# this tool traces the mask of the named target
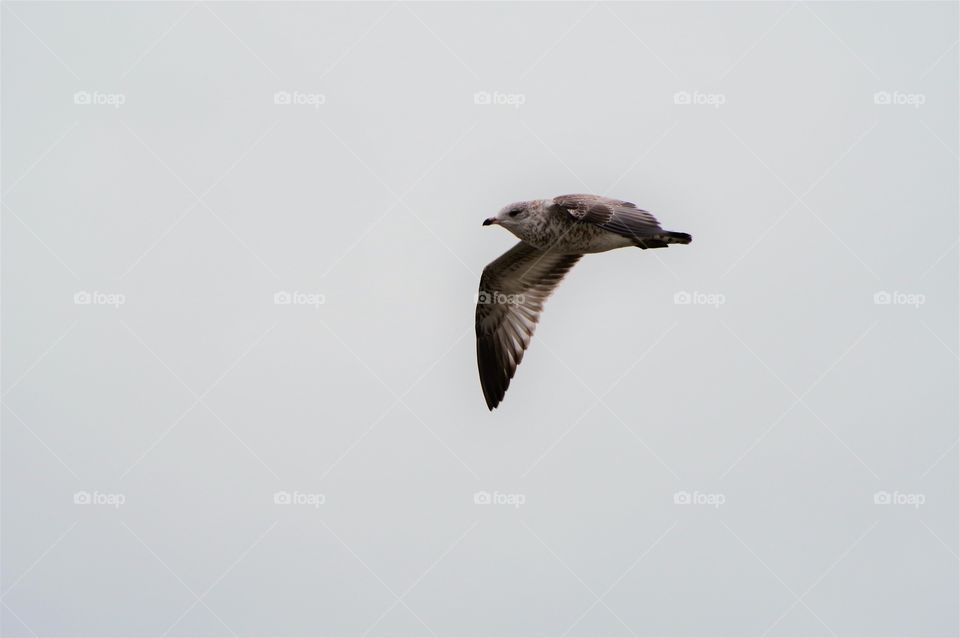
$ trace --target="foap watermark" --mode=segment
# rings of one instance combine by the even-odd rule
[[[291,492],[282,490],[273,494],[273,502],[277,505],[285,505],[306,506],[318,508],[326,502],[326,494],[295,491]]]
[[[677,505],[704,505],[713,507],[718,510],[726,501],[726,496],[722,493],[712,493],[702,492],[695,490],[692,492],[685,490],[681,490],[673,493],[673,502]]]
[[[282,90],[274,93],[273,98],[274,104],[285,106],[289,105],[298,106],[309,106],[318,109],[327,102],[324,94],[316,92],[288,91]]]
[[[677,291],[673,297],[675,305],[697,305],[710,306],[717,308],[726,303],[726,298],[722,293],[694,291]]]
[[[910,93],[897,90],[892,91],[879,91],[874,93],[873,98],[874,104],[879,105],[909,106],[918,109],[926,103],[926,98],[925,94],[919,93]]]
[[[126,496],[121,493],[110,493],[95,491],[91,492],[82,490],[73,494],[73,503],[77,505],[108,506],[118,509],[126,502]]]
[[[126,100],[125,94],[96,91],[81,90],[73,94],[73,104],[85,106],[89,105],[96,106],[111,106],[118,109],[125,104]]]
[[[525,296],[520,293],[512,294],[502,293],[498,291],[479,291],[475,296],[475,302],[478,304],[492,304],[515,305],[523,305],[525,302]]]
[[[122,293],[97,291],[76,291],[73,296],[74,305],[93,305],[110,306],[118,308],[125,303],[126,299]]]
[[[925,503],[926,497],[923,493],[907,493],[896,491],[890,492],[881,490],[876,492],[873,496],[874,505],[900,505],[911,506],[917,509]]]
[[[725,94],[719,93],[709,93],[698,91],[679,91],[673,94],[673,102],[677,105],[688,105],[709,106],[718,109],[726,103],[726,98]]]
[[[313,292],[296,291],[279,291],[275,293],[273,297],[275,305],[296,305],[311,306],[317,309],[326,302],[325,294]]]
[[[473,494],[473,500],[476,505],[504,505],[513,506],[516,510],[526,503],[526,496],[521,493],[507,493],[496,491],[491,492],[482,490]]]
[[[518,109],[525,104],[526,100],[525,94],[519,93],[509,93],[498,91],[476,91],[473,95],[474,105],[485,105],[508,106]]]
[[[873,300],[875,305],[903,305],[918,308],[925,303],[925,295],[918,293],[910,293],[899,291],[888,291],[882,290],[874,293]]]

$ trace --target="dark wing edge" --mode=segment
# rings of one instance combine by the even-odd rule
[[[502,400],[534,332],[546,300],[571,268],[583,255],[543,252],[521,241],[486,267],[481,275],[476,313],[477,362],[480,380],[487,407],[492,411]]]

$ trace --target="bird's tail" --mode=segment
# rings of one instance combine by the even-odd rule
[[[692,240],[691,235],[686,233],[673,231],[659,231],[647,237],[636,240],[636,245],[642,249],[653,248],[660,248],[665,247],[671,244],[689,244]]]

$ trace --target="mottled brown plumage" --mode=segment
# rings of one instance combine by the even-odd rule
[[[578,194],[512,204],[502,209],[498,215],[485,221],[483,225],[502,224],[522,241],[488,265],[481,276],[476,314],[477,359],[481,383],[487,406],[491,411],[500,404],[532,337],[545,301],[570,269],[586,253],[602,252],[621,247],[659,248],[674,243],[688,244],[692,239],[689,234],[663,230],[653,215],[629,202],[593,195]]]

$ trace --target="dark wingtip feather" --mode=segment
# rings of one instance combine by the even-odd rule
[[[688,233],[672,231],[668,231],[663,234],[668,240],[669,244],[670,243],[690,244],[692,240],[692,236]]]

